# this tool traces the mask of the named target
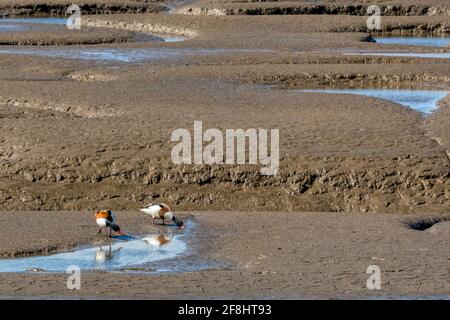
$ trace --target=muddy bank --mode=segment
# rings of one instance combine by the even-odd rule
[[[167,266],[188,261],[194,263],[198,261],[219,262],[219,267],[193,272],[153,275],[141,275],[137,273],[115,273],[112,281],[109,272],[82,272],[81,290],[70,290],[66,288],[67,275],[38,273],[18,274],[0,274],[0,287],[3,297],[54,297],[95,298],[100,295],[104,298],[173,298],[312,298],[316,297],[331,298],[372,298],[385,296],[404,297],[449,295],[448,274],[448,247],[450,240],[447,232],[438,232],[446,229],[445,225],[435,224],[427,231],[414,230],[411,225],[432,221],[436,223],[443,220],[424,215],[403,217],[381,214],[357,214],[262,212],[191,212],[199,231],[192,243],[192,251],[179,259],[171,259],[164,262]],[[8,241],[1,242],[0,252],[6,253],[47,248],[49,244],[94,243],[99,236],[94,235],[89,213],[71,212],[36,213],[28,212],[1,212],[0,217]],[[130,231],[140,224],[139,229],[151,231],[145,219],[132,212],[117,212],[120,222]],[[368,275],[366,271],[369,265],[378,265],[381,270],[381,290],[368,290],[366,286]],[[39,221],[38,225],[25,226],[22,222],[25,217],[29,221]],[[42,227],[46,232],[47,244],[41,237]],[[67,218],[75,219],[73,225],[66,223]]]
[[[81,10],[81,14],[86,15],[98,14],[131,13],[137,14],[140,13],[154,13],[167,11],[169,9],[159,1],[151,2],[137,2],[129,1],[125,3],[121,2],[107,1],[91,1],[87,3],[79,4]],[[53,1],[48,3],[41,3],[37,2],[31,3],[17,3],[13,4],[0,2],[0,17],[40,16],[66,16],[67,9],[72,3],[61,1]]]
[[[2,180],[0,201],[3,208],[27,210],[77,210],[92,209],[102,205],[119,209],[137,208],[140,204],[156,199],[178,205],[180,209],[251,210],[386,212],[444,212],[448,206],[449,168],[447,133],[448,105],[444,104],[427,120],[423,115],[400,105],[374,98],[289,92],[266,85],[293,88],[309,85],[392,85],[402,87],[428,82],[425,86],[444,87],[448,85],[448,60],[392,57],[368,57],[343,55],[350,50],[380,50],[384,45],[362,41],[367,34],[330,32],[332,28],[366,24],[364,17],[326,16],[316,23],[314,16],[245,16],[219,17],[175,15],[113,15],[107,17],[89,17],[89,23],[99,26],[137,31],[162,29],[182,32],[195,32],[196,37],[177,43],[160,43],[120,44],[121,48],[148,52],[191,52],[170,60],[165,53],[160,60],[118,64],[110,61],[85,61],[51,57],[1,56],[0,120],[2,131],[0,150]],[[278,177],[259,176],[259,167],[219,166],[175,166],[170,162],[171,132],[178,128],[191,129],[195,120],[203,120],[205,128],[278,128],[280,132],[281,162]],[[442,23],[442,17],[402,17],[401,23]],[[94,46],[94,50],[115,53],[109,46]],[[201,55],[200,48],[210,48],[214,54]],[[392,50],[405,49],[400,46],[387,46]]]
[[[367,16],[368,7],[372,4],[367,4],[341,3],[344,1],[339,1],[336,3],[330,3],[326,1],[318,1],[319,5],[306,2],[291,2],[287,1],[273,2],[255,2],[237,3],[233,1],[226,1],[218,4],[211,1],[201,1],[189,6],[185,6],[177,11],[178,13],[194,15],[344,15]],[[411,1],[402,2],[398,1],[387,4],[378,4],[381,16],[421,16],[450,15],[450,10],[445,2],[436,1],[435,3],[425,4],[411,4]]]
[[[175,168],[171,171],[163,170],[148,174],[144,168],[140,170],[143,175],[142,181],[126,178],[128,173],[115,172],[115,177],[102,177],[98,174],[92,177],[100,182],[68,182],[72,177],[58,169],[57,178],[63,180],[58,183],[35,181],[2,179],[3,186],[0,191],[0,200],[3,208],[21,208],[29,210],[94,209],[102,204],[120,209],[129,208],[136,208],[146,202],[165,201],[176,204],[183,209],[222,208],[231,209],[236,207],[248,210],[272,210],[277,208],[289,211],[298,210],[305,211],[310,210],[344,212],[378,212],[382,211],[396,213],[430,212],[445,213],[447,209],[449,184],[448,179],[449,169],[448,165],[437,172],[430,172],[429,168],[423,171],[396,167],[389,163],[391,171],[362,168],[349,171],[338,169],[319,168],[315,170],[303,170],[297,173],[282,171],[278,177],[272,178],[259,177],[259,172],[253,171],[220,169],[211,171],[206,169],[200,172]],[[25,173],[29,179],[37,179],[36,175]]]
[[[446,103],[427,119],[413,110],[389,102],[361,96],[319,95],[293,92],[254,84],[275,84],[292,88],[314,82],[336,84],[373,78],[374,83],[403,85],[410,82],[440,80],[441,87],[445,85],[447,63],[430,63],[352,64],[352,72],[344,76],[348,70],[348,64],[286,64],[242,65],[240,53],[224,64],[224,58],[201,59],[196,61],[220,61],[221,65],[180,65],[174,64],[112,67],[77,61],[53,60],[50,68],[41,69],[43,58],[4,58],[4,76],[12,79],[2,80],[2,99],[1,118],[3,138],[1,142],[2,177],[1,200],[3,208],[28,210],[93,209],[100,205],[121,209],[136,208],[143,203],[155,200],[174,203],[182,209],[196,210],[208,208],[216,210],[239,208],[243,210],[280,210],[382,212],[430,212],[443,213],[448,208],[449,168],[447,133],[448,107]],[[171,132],[178,128],[192,129],[194,120],[203,120],[205,128],[279,128],[281,148],[280,174],[275,177],[264,177],[259,174],[259,167],[233,166],[175,166],[170,162]],[[64,91],[66,95],[54,97],[58,90]]]
[[[137,22],[117,21],[101,20],[97,19],[89,19],[84,23],[89,27],[108,28],[131,31],[138,32],[167,34],[178,35],[188,37],[195,37],[199,32],[181,27],[160,24]]]

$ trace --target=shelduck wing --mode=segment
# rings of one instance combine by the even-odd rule
[[[108,212],[108,216],[107,220],[111,222],[114,222],[115,221],[115,217],[113,211],[109,210],[106,212]]]
[[[169,212],[171,212],[170,207],[162,203],[157,205],[159,206],[159,208],[158,213],[160,218],[162,219],[169,218],[165,215]]]

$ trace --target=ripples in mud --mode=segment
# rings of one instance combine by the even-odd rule
[[[0,18],[0,24],[4,25],[13,24],[11,25],[32,24],[44,24],[61,25],[65,25],[67,20],[68,19],[62,18],[48,17],[46,18]]]

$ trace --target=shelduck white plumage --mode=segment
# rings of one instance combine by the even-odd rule
[[[184,227],[184,223],[176,217],[173,213],[173,212],[169,206],[163,203],[153,204],[151,203],[139,210],[151,216],[152,218],[152,225],[154,225],[154,220],[157,219],[162,219],[162,224],[164,225],[166,219],[171,220],[179,227],[185,228]]]

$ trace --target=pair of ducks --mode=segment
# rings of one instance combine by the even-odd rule
[[[184,228],[184,223],[175,216],[169,206],[160,202],[159,204],[150,204],[139,210],[151,216],[152,218],[152,225],[154,225],[154,219],[162,219],[164,225],[166,219],[171,220],[175,223],[175,225],[181,228]],[[116,220],[113,211],[109,210],[100,210],[95,213],[95,218],[97,224],[100,228],[98,232],[101,235],[103,228],[109,229],[109,237],[111,237],[113,231],[120,235],[124,235],[123,234],[120,228],[116,223]]]

